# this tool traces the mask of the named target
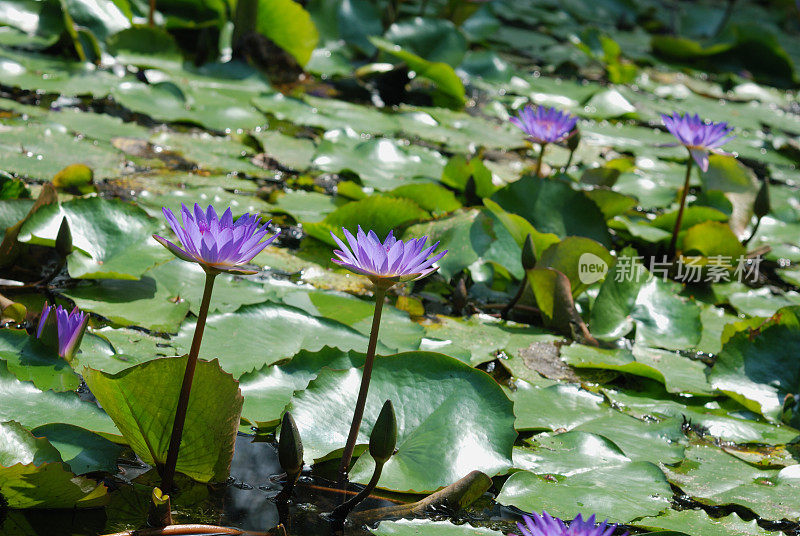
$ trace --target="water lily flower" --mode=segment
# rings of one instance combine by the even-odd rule
[[[550,516],[547,512],[543,511],[540,517],[536,512],[529,515],[522,515],[524,523],[516,523],[523,536],[611,536],[618,525],[608,524],[607,520],[599,524],[595,523],[595,515],[591,515],[588,519],[584,520],[580,514],[567,526],[561,519]]]
[[[735,137],[730,135],[733,129],[724,122],[716,123],[702,121],[697,114],[693,115],[689,114],[682,115],[674,111],[671,116],[662,114],[662,119],[668,131],[679,140],[680,144],[686,147],[694,160],[703,172],[707,172],[709,165],[708,153],[713,152],[721,154],[729,154],[719,150],[720,147]]]
[[[530,140],[539,144],[556,143],[568,138],[573,134],[578,118],[570,113],[547,107],[539,106],[535,110],[530,106],[525,106],[516,117],[511,117],[510,121],[524,132]]]
[[[76,307],[69,313],[61,306],[52,306],[45,303],[39,322],[37,329],[37,338],[41,338],[49,317],[55,325],[57,333],[57,340],[58,356],[70,361],[77,351],[79,347],[87,326],[89,318],[88,314],[81,311]],[[55,308],[54,318],[50,316]]]
[[[527,106],[515,117],[511,117],[510,121],[524,132],[530,141],[540,144],[540,150],[534,175],[539,176],[546,146],[550,143],[557,143],[571,137],[578,131],[575,129],[578,118],[570,113],[542,106],[538,107],[534,110],[531,106]]]
[[[234,221],[230,207],[223,213],[222,218],[218,217],[213,205],[209,205],[205,211],[196,203],[192,212],[184,204],[181,211],[182,225],[177,219],[170,209],[162,208],[163,213],[173,231],[178,238],[182,247],[158,235],[152,235],[156,240],[178,257],[184,260],[199,263],[205,270],[243,274],[252,274],[257,272],[240,268],[249,262],[275,239],[279,232],[262,242],[268,233],[269,221],[259,227],[260,215],[247,213]]]
[[[438,268],[433,265],[446,254],[447,250],[430,257],[440,243],[438,242],[426,248],[427,236],[406,241],[397,240],[390,231],[383,243],[373,231],[365,233],[359,225],[356,237],[346,229],[342,229],[349,246],[332,233],[333,238],[340,248],[333,253],[339,258],[332,261],[357,273],[367,276],[374,283],[375,306],[372,325],[361,382],[349,433],[339,466],[339,479],[342,484],[346,479],[364,412],[377,345],[383,303],[388,289],[398,282],[417,280],[434,272]]]
[[[339,258],[332,261],[355,272],[369,277],[375,285],[388,288],[396,283],[420,279],[436,271],[434,264],[446,254],[446,250],[429,258],[440,242],[426,248],[427,236],[406,241],[397,240],[390,231],[383,243],[373,231],[365,233],[359,225],[356,237],[346,229],[342,229],[348,243],[349,247],[332,232],[332,236],[340,248],[333,253]]]
[[[261,242],[267,235],[269,222],[259,227],[260,214],[245,214],[234,222],[231,209],[227,209],[220,218],[211,204],[205,211],[196,203],[193,212],[182,204],[182,226],[169,209],[163,208],[164,215],[183,248],[157,235],[152,236],[180,259],[199,263],[205,271],[205,283],[194,332],[178,400],[165,463],[161,469],[161,490],[168,494],[172,489],[193,379],[209,310],[215,278],[220,273],[252,274],[257,272],[240,267],[250,261],[276,238],[277,233]]]

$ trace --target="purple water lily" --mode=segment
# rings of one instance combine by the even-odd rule
[[[536,513],[529,515],[523,515],[524,523],[516,523],[523,536],[611,536],[618,525],[609,524],[607,520],[596,525],[594,514],[584,521],[580,514],[567,526],[561,519],[550,516],[547,512],[543,511],[541,516]]]
[[[342,229],[350,248],[332,232],[331,234],[340,248],[333,253],[339,258],[332,261],[353,271],[369,277],[376,285],[390,286],[394,283],[419,279],[437,270],[434,264],[446,254],[446,250],[429,258],[440,242],[426,248],[427,236],[406,241],[396,240],[391,230],[383,243],[372,230],[365,234],[359,225],[356,237],[346,229]]]
[[[556,143],[562,141],[573,134],[578,118],[570,113],[560,111],[554,108],[539,106],[534,110],[531,106],[527,106],[515,117],[511,117],[510,121],[524,132],[530,140],[539,144]]]
[[[57,335],[57,339],[58,355],[70,361],[78,349],[88,323],[89,317],[87,313],[82,312],[76,307],[69,313],[61,306],[51,306],[45,303],[39,322],[37,329],[37,338],[41,338],[50,315],[55,308],[55,318],[50,320],[55,324]]]
[[[709,152],[727,154],[718,149],[736,136],[729,135],[734,130],[725,123],[704,122],[698,115],[687,114],[683,115],[673,112],[672,116],[662,114],[662,119],[668,131],[679,140],[680,144],[686,147],[694,160],[703,172],[707,172],[709,165]]]
[[[182,247],[158,235],[152,235],[156,240],[178,257],[184,260],[201,264],[204,268],[217,271],[244,274],[251,274],[257,272],[238,268],[250,261],[276,238],[279,232],[262,242],[267,235],[269,222],[259,227],[260,215],[247,213],[234,221],[230,207],[226,210],[220,218],[211,204],[205,211],[196,203],[193,212],[182,204],[182,226],[170,209],[163,208],[163,214],[181,243]]]

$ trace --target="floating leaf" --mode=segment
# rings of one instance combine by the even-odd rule
[[[600,467],[593,471],[567,476],[539,475],[526,471],[515,472],[506,482],[497,498],[498,503],[514,506],[524,511],[538,511],[543,509],[552,515],[566,519],[573,519],[579,514],[591,512],[601,519],[606,518],[613,522],[627,522],[640,517],[656,515],[669,507],[672,491],[663,474],[656,465],[648,462],[629,462],[622,465],[610,467]]]
[[[161,465],[165,464],[179,393],[188,358],[159,358],[112,374],[88,368],[83,370],[84,379],[100,404],[112,418],[135,453],[147,463]],[[214,481],[221,482],[227,480],[243,400],[236,381],[219,367],[217,360],[210,362],[198,361],[194,377],[176,470],[202,482]]]
[[[398,426],[397,452],[384,466],[379,486],[386,489],[421,492],[432,491],[452,483],[475,469],[492,476],[505,471],[511,464],[511,448],[516,435],[511,404],[496,383],[486,374],[445,355],[422,352],[414,352],[376,358],[358,444],[364,445],[368,442],[369,432],[385,400],[391,400],[396,407],[404,409],[397,414]],[[358,369],[351,368],[344,370],[323,370],[304,391],[296,395],[287,409],[292,412],[303,440],[305,451],[311,459],[318,460],[343,448],[361,375]],[[356,463],[351,472],[352,480],[365,483],[372,474],[372,459],[365,453]],[[322,421],[328,423],[324,428],[317,425]]]

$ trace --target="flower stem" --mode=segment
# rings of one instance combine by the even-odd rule
[[[387,290],[376,285],[374,293],[375,299],[375,308],[364,368],[358,396],[348,437],[339,466],[339,484],[343,485],[346,480],[355,445],[363,416],[375,356],[383,304]]]
[[[351,498],[346,502],[336,507],[331,514],[331,519],[336,525],[340,525],[346,518],[349,513],[359,504],[369,497],[376,487],[380,479],[384,463],[376,463],[372,477],[368,483],[358,494]]]
[[[200,347],[209,309],[214,282],[217,272],[206,272],[205,286],[192,343],[190,350],[179,397],[165,464],[163,468],[161,490],[167,494],[172,489],[180,445],[188,407],[189,398]]]
[[[537,178],[540,177],[540,174],[542,166],[545,149],[547,145],[546,143],[542,143],[541,147],[535,170],[535,175]]]
[[[687,194],[688,194],[691,172],[693,164],[693,158],[690,156],[687,161],[687,166],[684,184],[681,196],[679,209],[672,235],[668,250],[669,257],[673,257],[676,251],[677,239],[681,227]]]

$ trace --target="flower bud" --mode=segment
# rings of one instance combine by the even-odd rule
[[[283,416],[281,425],[281,429],[278,447],[278,456],[280,465],[285,472],[291,477],[298,475],[301,471],[303,466],[303,447],[299,432],[291,414],[287,411]]]
[[[770,209],[770,202],[769,195],[768,180],[763,180],[754,202],[754,214],[760,219],[769,213]]]
[[[387,400],[384,405],[377,419],[370,436],[369,449],[370,454],[377,464],[384,464],[393,455],[396,444],[397,436],[397,425],[393,406],[390,400]]]
[[[531,234],[528,234],[525,240],[522,251],[521,260],[523,267],[526,271],[534,268],[536,263],[535,250],[532,240]]]
[[[570,151],[575,151],[580,143],[581,138],[580,131],[575,127],[574,134],[570,136],[567,140],[567,146]]]
[[[69,223],[66,217],[63,217],[57,236],[55,243],[55,248],[58,254],[63,258],[67,257],[73,251],[73,242]]]

